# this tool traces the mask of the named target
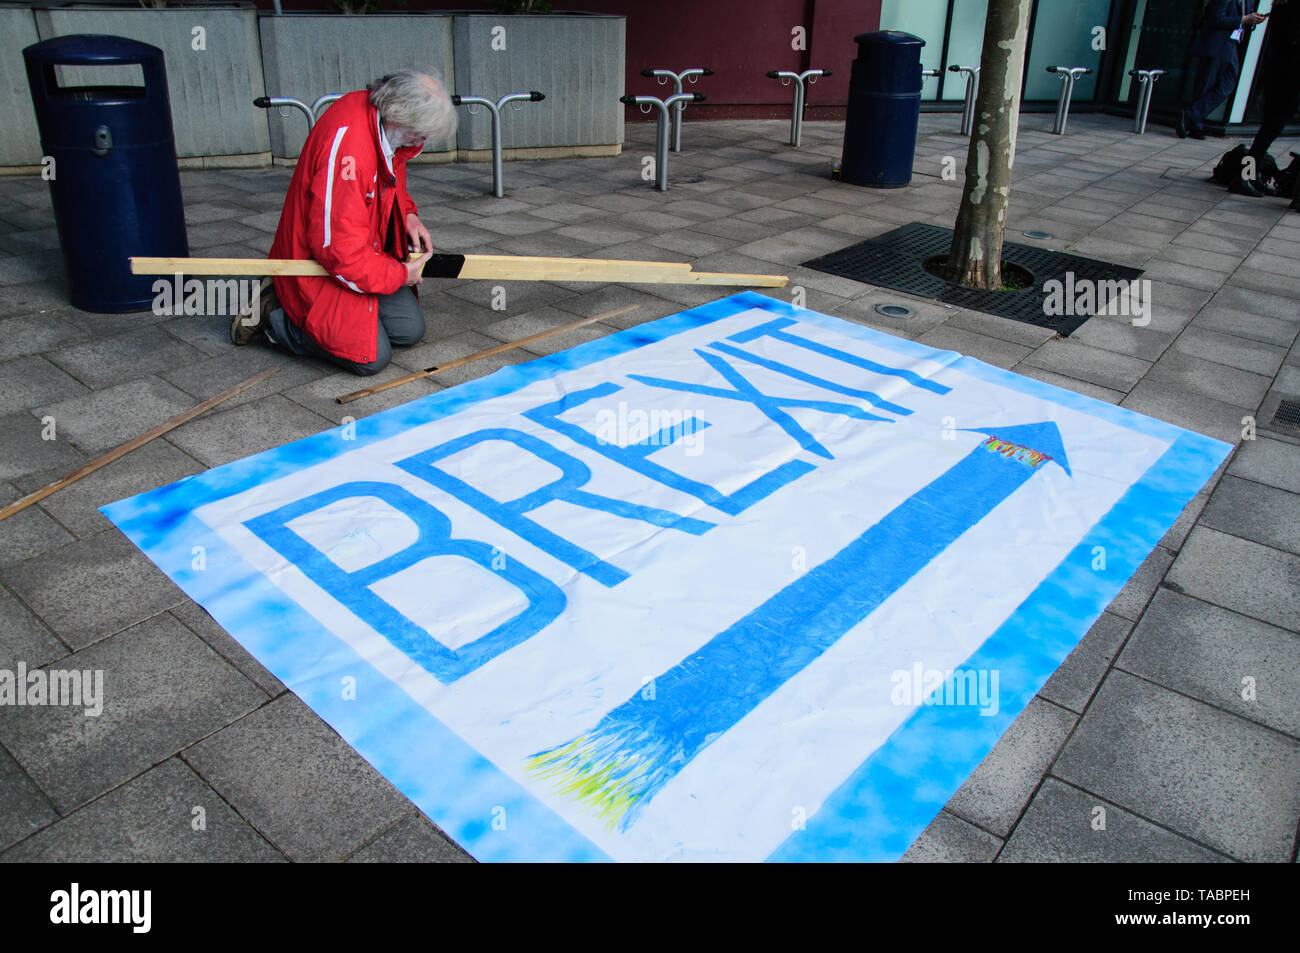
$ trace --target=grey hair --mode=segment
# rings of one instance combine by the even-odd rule
[[[412,70],[404,70],[381,77],[368,85],[369,102],[376,107],[386,125],[407,127],[425,135],[433,142],[447,141],[455,135],[458,123],[456,109],[438,79],[434,76]]]

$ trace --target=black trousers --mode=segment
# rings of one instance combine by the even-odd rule
[[[363,363],[351,361],[332,354],[324,349],[301,328],[288,319],[282,308],[276,308],[269,314],[270,334],[272,341],[296,354],[313,356],[330,361],[363,376],[376,374],[389,364],[393,346],[410,346],[422,340],[426,328],[425,319],[411,287],[404,287],[391,295],[379,295],[376,348],[376,356],[373,361]]]
[[[1193,101],[1186,111],[1187,124],[1192,131],[1201,131],[1206,116],[1224,102],[1233,91],[1238,80],[1240,52],[1237,44],[1233,42],[1221,58],[1199,57],[1195,74]]]
[[[1282,132],[1284,127],[1300,105],[1300,71],[1295,63],[1289,63],[1285,69],[1279,62],[1263,77],[1261,120],[1260,128],[1250,147],[1250,153],[1258,157],[1265,155]]]

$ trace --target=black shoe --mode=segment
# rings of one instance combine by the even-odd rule
[[[1198,140],[1206,140],[1206,135],[1203,129],[1199,128],[1190,128],[1188,131],[1188,136],[1193,139]]]
[[[1183,139],[1187,138],[1188,132],[1184,113],[1180,111],[1175,127],[1175,132],[1178,138]]]
[[[1263,197],[1264,193],[1257,188],[1253,183],[1245,179],[1237,179],[1229,186],[1228,190],[1230,194],[1252,197]]]

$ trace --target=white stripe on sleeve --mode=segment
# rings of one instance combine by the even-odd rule
[[[324,236],[323,247],[328,247],[331,243],[332,195],[334,183],[334,169],[338,151],[343,137],[348,129],[347,125],[338,129],[330,153],[325,199],[324,220]]]

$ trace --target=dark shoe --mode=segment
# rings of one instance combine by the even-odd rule
[[[1229,193],[1237,195],[1252,197],[1263,197],[1264,193],[1257,188],[1254,184],[1245,179],[1238,179],[1231,184],[1228,189]]]
[[[1206,140],[1206,135],[1203,129],[1199,128],[1192,128],[1188,130],[1188,136],[1193,139],[1198,140]]]
[[[1187,138],[1188,131],[1185,119],[1185,113],[1180,112],[1175,126],[1175,132],[1178,138],[1183,139]]]
[[[272,280],[268,278],[263,280],[260,290],[258,303],[252,310],[238,313],[231,322],[230,337],[233,344],[237,346],[243,346],[264,335],[268,322],[269,313],[278,305]]]

